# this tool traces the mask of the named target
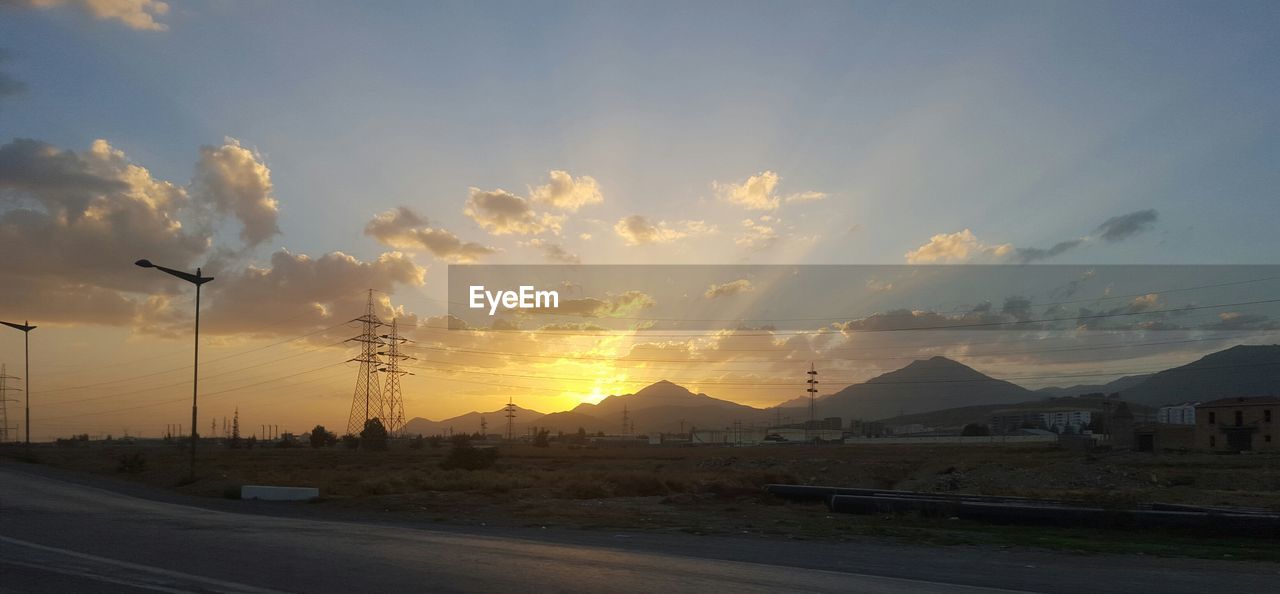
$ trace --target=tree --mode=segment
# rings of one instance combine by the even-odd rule
[[[353,434],[349,433],[342,436],[340,440],[345,447],[349,449],[355,449],[359,447],[360,439]]]
[[[366,421],[364,428],[360,435],[360,448],[377,451],[386,450],[387,448],[388,433],[380,419],[373,418]]]
[[[543,448],[549,447],[549,438],[550,432],[545,429],[539,429],[535,435],[533,442],[533,446]]]
[[[586,445],[588,439],[586,431],[583,427],[579,427],[576,436],[576,443],[582,445]]]
[[[974,423],[972,423],[964,426],[962,430],[962,436],[988,436],[991,434],[988,426]]]
[[[322,425],[317,425],[311,432],[309,439],[311,447],[316,448],[331,446],[337,443],[337,435],[329,431]]]

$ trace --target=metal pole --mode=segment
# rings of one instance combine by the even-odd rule
[[[196,285],[194,362],[193,383],[192,428],[190,454],[190,475],[194,480],[195,474],[197,439],[197,409],[198,385],[199,338],[200,296],[201,286],[198,282]],[[197,267],[196,275],[201,277],[201,269]]]
[[[24,355],[25,395],[25,444],[28,449],[30,446],[30,410],[29,406],[30,398],[30,383],[29,360],[29,330],[24,331]],[[25,320],[24,325],[29,327],[29,320]]]

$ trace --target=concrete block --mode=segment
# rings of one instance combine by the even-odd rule
[[[241,487],[241,500],[287,501],[309,501],[319,497],[319,489],[308,487],[287,487],[252,485],[246,485]]]

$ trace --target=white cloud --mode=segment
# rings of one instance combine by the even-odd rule
[[[366,224],[364,233],[374,238],[384,245],[393,248],[414,251],[426,250],[436,257],[444,260],[458,262],[473,262],[485,256],[495,253],[497,249],[477,243],[464,241],[448,230],[430,226],[429,221],[407,207],[402,206],[379,214]]]
[[[756,289],[749,279],[738,279],[730,282],[719,284],[712,284],[704,293],[704,297],[711,299],[736,295],[744,293],[752,292]]]
[[[160,31],[167,30],[168,26],[155,19],[168,13],[169,5],[165,2],[158,0],[6,0],[2,3],[37,9],[48,9],[65,5],[73,6],[89,14],[97,20],[115,20],[132,29]]]
[[[637,245],[653,243],[668,243],[688,236],[709,235],[717,232],[716,227],[699,220],[692,220],[682,221],[673,226],[664,221],[653,222],[641,215],[630,215],[619,220],[614,226],[615,233],[624,239],[627,245]]]
[[[537,203],[549,205],[559,209],[574,212],[585,205],[603,203],[603,198],[597,181],[589,176],[572,177],[567,171],[553,170],[549,174],[550,179],[549,183],[530,189],[530,198]]]
[[[745,218],[742,222],[744,233],[735,238],[735,243],[741,247],[752,249],[762,249],[772,246],[778,239],[778,233],[773,225]],[[761,217],[761,221],[776,221],[776,219],[768,219]]]
[[[568,252],[562,245],[546,241],[540,238],[535,238],[525,242],[521,242],[520,246],[535,248],[542,251],[547,260],[555,262],[570,264],[579,264],[581,261],[579,255]]]
[[[472,187],[463,212],[491,234],[496,235],[516,234],[529,235],[546,232],[559,233],[566,217],[535,212],[529,200],[502,189],[487,191]]]
[[[270,171],[257,154],[242,146],[235,138],[226,138],[223,145],[218,147],[208,146],[201,147],[200,154],[192,184],[192,194],[201,202],[209,205],[219,214],[233,214],[242,224],[241,239],[251,248],[280,233],[277,221],[279,212],[278,203],[273,194]]]
[[[967,228],[959,232],[935,235],[925,244],[904,254],[909,264],[981,262],[992,262],[1003,261],[1016,253],[1013,244],[988,245],[982,242],[973,234],[971,230]]]
[[[779,196],[775,191],[781,179],[775,172],[767,170],[751,176],[741,183],[725,183],[714,181],[711,186],[720,199],[741,206],[750,210],[775,210],[784,202],[807,202],[821,200],[827,198],[828,194],[816,191],[806,191],[783,196]]]

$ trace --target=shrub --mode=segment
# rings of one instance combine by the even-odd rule
[[[344,446],[349,449],[355,449],[359,447],[360,442],[359,438],[352,434],[349,433],[341,437],[341,441]]]
[[[478,448],[468,445],[453,447],[440,464],[441,469],[481,470],[490,468],[495,465],[498,452],[493,448]]]
[[[122,473],[137,473],[146,470],[147,464],[146,458],[141,452],[129,454],[121,454],[117,468],[117,472]]]
[[[421,434],[409,440],[409,449],[422,449],[424,445],[425,440]]]
[[[322,425],[318,425],[311,431],[309,439],[311,447],[316,448],[334,446],[337,442],[337,436],[334,432],[329,431]]]
[[[442,437],[439,435],[432,435],[426,439],[429,446],[434,449],[442,447]]]
[[[388,433],[381,420],[377,418],[367,420],[360,435],[360,448],[376,451],[387,450]]]

